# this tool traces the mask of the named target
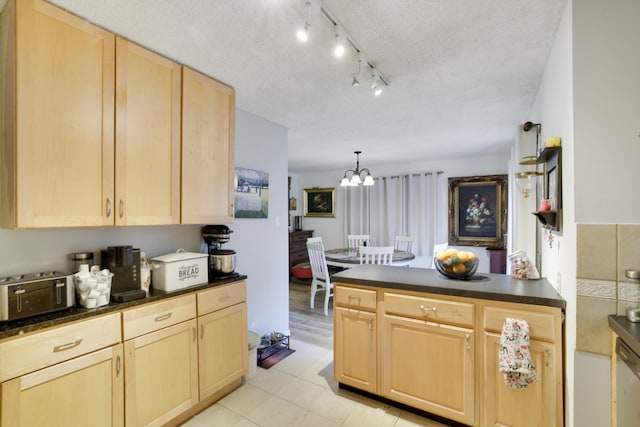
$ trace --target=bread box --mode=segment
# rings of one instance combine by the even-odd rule
[[[153,288],[165,291],[173,291],[200,284],[206,284],[208,281],[208,254],[189,252],[181,250],[176,252],[151,258],[152,270],[152,284]]]

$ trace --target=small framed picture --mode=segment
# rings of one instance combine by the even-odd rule
[[[335,217],[336,196],[336,192],[335,188],[309,188],[304,190],[304,217]]]

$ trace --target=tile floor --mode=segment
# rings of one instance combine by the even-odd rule
[[[361,427],[365,426],[384,427],[404,427],[419,426],[440,427],[445,425],[435,421],[348,391],[339,389],[333,378],[333,352],[323,347],[291,338],[291,347],[295,352],[268,370],[258,367],[255,376],[249,378],[242,386],[182,425],[188,427],[218,426],[223,427],[283,427],[287,426],[316,427]]]

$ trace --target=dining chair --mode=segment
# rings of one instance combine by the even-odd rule
[[[317,243],[307,243],[307,247],[312,273],[312,278],[310,300],[310,308],[314,310],[314,305],[316,293],[323,291],[325,292],[324,299],[324,313],[326,317],[328,314],[328,310],[329,298],[333,296],[333,285],[326,261],[323,244],[321,242]]]
[[[360,254],[360,264],[378,264],[391,265],[394,250],[394,246],[364,246],[359,248]]]
[[[435,244],[434,245],[431,263],[431,268],[435,268],[434,258],[438,252],[446,250],[448,248],[448,244],[446,241],[445,243]]]
[[[321,235],[316,237],[311,237],[307,238],[307,239],[306,243],[310,243],[315,244],[319,243],[321,244],[323,243]]]
[[[347,236],[348,244],[348,248],[351,249],[357,249],[361,246],[366,246],[370,245],[370,236],[371,235],[368,234],[364,235],[349,235]]]
[[[394,247],[396,250],[408,252],[412,252],[412,250],[413,244],[415,239],[413,237],[409,236],[396,236],[395,238],[395,242]]]

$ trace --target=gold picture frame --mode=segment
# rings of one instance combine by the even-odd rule
[[[331,218],[335,217],[336,201],[336,192],[335,188],[319,188],[316,187],[304,189],[303,205],[304,213],[304,217],[310,217]]]
[[[489,175],[485,176],[461,177],[449,178],[449,245],[456,246],[471,246],[504,247],[504,237],[507,227],[507,175]]]

